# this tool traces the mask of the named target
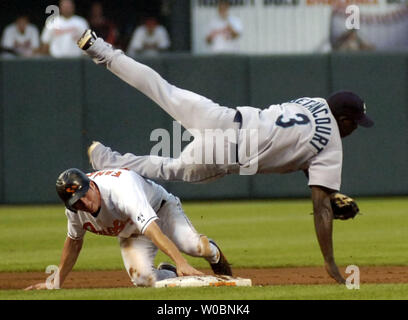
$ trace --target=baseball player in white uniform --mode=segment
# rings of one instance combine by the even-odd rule
[[[215,274],[232,275],[230,267],[224,255],[214,241],[197,232],[188,218],[184,213],[179,199],[154,182],[143,178],[133,171],[126,169],[112,169],[94,172],[86,175],[80,170],[73,168],[65,171],[59,175],[56,185],[57,192],[65,204],[68,221],[68,231],[59,268],[59,286],[61,286],[74,265],[80,252],[86,231],[101,235],[118,237],[125,267],[132,281],[135,286],[153,286],[156,281],[179,276],[196,275],[204,275],[187,263],[180,251],[195,257],[204,257],[210,264]],[[175,262],[176,266],[166,263],[160,264],[156,270],[153,262],[159,248]],[[26,289],[46,289],[46,283],[40,283]]]
[[[89,27],[87,20],[75,14],[75,4],[73,0],[59,0],[59,7],[60,13],[55,18],[45,25],[41,35],[41,39],[42,45],[40,49],[41,53],[49,55],[56,58],[81,57],[81,52],[75,44],[75,39]]]
[[[242,35],[243,31],[243,26],[242,22],[240,18],[232,15],[229,13],[229,9],[230,5],[228,0],[222,0],[218,1],[218,5],[217,16],[210,22],[207,33],[206,41],[210,48],[212,53],[239,53],[240,49],[239,44],[239,40]]]
[[[207,182],[232,173],[248,174],[263,173],[284,173],[303,170],[308,178],[308,183],[311,188],[316,232],[327,270],[330,276],[340,283],[346,283],[334,260],[332,241],[332,226],[333,214],[329,199],[335,192],[340,190],[342,162],[342,145],[341,138],[348,136],[360,125],[367,127],[373,126],[373,122],[366,114],[366,107],[364,101],[354,93],[346,91],[335,93],[327,99],[306,97],[275,105],[263,110],[245,105],[236,109],[224,107],[198,94],[172,86],[152,69],[128,57],[120,50],[115,50],[112,46],[96,36],[91,30],[87,30],[77,43],[97,64],[101,64],[117,76],[149,97],[194,135],[195,140],[188,145],[177,159],[154,156],[138,156],[128,153],[123,156],[98,142],[91,145],[89,152],[91,163],[95,169],[114,167],[127,167],[146,178],[195,182]],[[207,130],[221,130],[223,144],[216,143],[203,134]],[[211,154],[210,161],[190,161],[198,153],[203,154],[209,150]],[[202,155],[201,159],[209,160]]]

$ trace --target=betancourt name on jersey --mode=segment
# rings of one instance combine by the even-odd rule
[[[316,149],[318,154],[322,151],[329,141],[330,136],[331,132],[331,117],[327,116],[330,112],[328,105],[322,102],[318,101],[308,98],[300,98],[289,102],[296,103],[301,105],[311,112],[313,116],[315,124],[315,131],[314,135],[309,143]]]

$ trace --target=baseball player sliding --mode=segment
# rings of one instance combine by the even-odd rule
[[[126,169],[119,169],[99,171],[87,175],[78,169],[72,168],[61,173],[57,180],[56,188],[59,195],[66,207],[66,215],[68,219],[68,233],[64,246],[59,271],[59,286],[61,286],[74,266],[81,250],[84,236],[87,231],[101,235],[118,237],[124,264],[133,284],[137,286],[153,286],[156,281],[179,276],[198,275],[204,274],[190,266],[180,252],[181,251],[192,256],[203,257],[209,262],[215,274],[232,275],[230,266],[222,252],[214,241],[197,232],[183,211],[180,200],[152,181],[143,178],[133,171]],[[158,249],[164,252],[175,262],[176,266],[166,263],[161,263],[158,268],[154,268],[154,259]],[[46,289],[46,283],[39,283],[25,289]]]
[[[89,148],[90,161],[95,169],[101,169],[115,167],[127,167],[145,177],[153,179],[176,180],[192,182],[207,182],[232,173],[248,174],[261,173],[284,173],[303,170],[308,178],[314,210],[314,222],[317,236],[328,274],[339,283],[346,283],[340,273],[334,259],[332,236],[333,215],[330,200],[340,188],[342,164],[342,144],[341,139],[351,134],[359,125],[369,127],[373,125],[373,121],[366,115],[366,106],[362,99],[352,92],[343,91],[334,94],[326,100],[322,98],[300,98],[283,104],[273,105],[263,110],[252,107],[244,106],[234,109],[221,106],[204,97],[189,91],[178,88],[170,84],[152,69],[128,57],[120,50],[116,50],[102,39],[97,37],[91,30],[87,30],[77,43],[97,64],[101,64],[117,76],[153,100],[164,110],[193,134],[194,140],[184,149],[179,158],[160,157],[156,156],[137,156],[129,153],[122,155],[97,142]],[[220,130],[225,134],[220,144],[202,134],[209,130]],[[197,154],[201,155],[201,161],[191,161]],[[210,162],[207,158],[210,150]]]

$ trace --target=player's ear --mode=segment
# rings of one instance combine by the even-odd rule
[[[94,192],[98,194],[99,198],[100,197],[100,193],[99,189],[97,185],[94,181],[91,180],[90,182],[90,186]]]
[[[342,126],[345,120],[346,122],[347,118],[346,116],[340,116],[337,118],[336,119],[339,126]]]
[[[95,182],[91,180],[90,183],[90,185],[94,191],[99,191],[99,190]]]

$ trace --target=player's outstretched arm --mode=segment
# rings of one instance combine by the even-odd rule
[[[333,215],[330,200],[330,191],[324,188],[317,186],[312,186],[312,197],[314,212],[314,220],[315,228],[318,240],[325,262],[325,267],[328,274],[340,284],[344,284],[345,280],[339,271],[334,259],[332,235],[333,223]]]
[[[144,235],[148,237],[159,249],[167,255],[175,262],[178,276],[204,275],[203,273],[190,266],[180,252],[176,246],[167,236],[163,234],[159,226],[153,220],[146,229]]]
[[[65,241],[60,262],[58,276],[59,274],[59,287],[61,287],[67,276],[74,266],[76,262],[83,245],[83,239],[78,240],[74,240],[68,237],[67,237]],[[47,289],[45,281],[25,288],[25,290],[40,290]],[[54,285],[55,287],[55,282]]]

